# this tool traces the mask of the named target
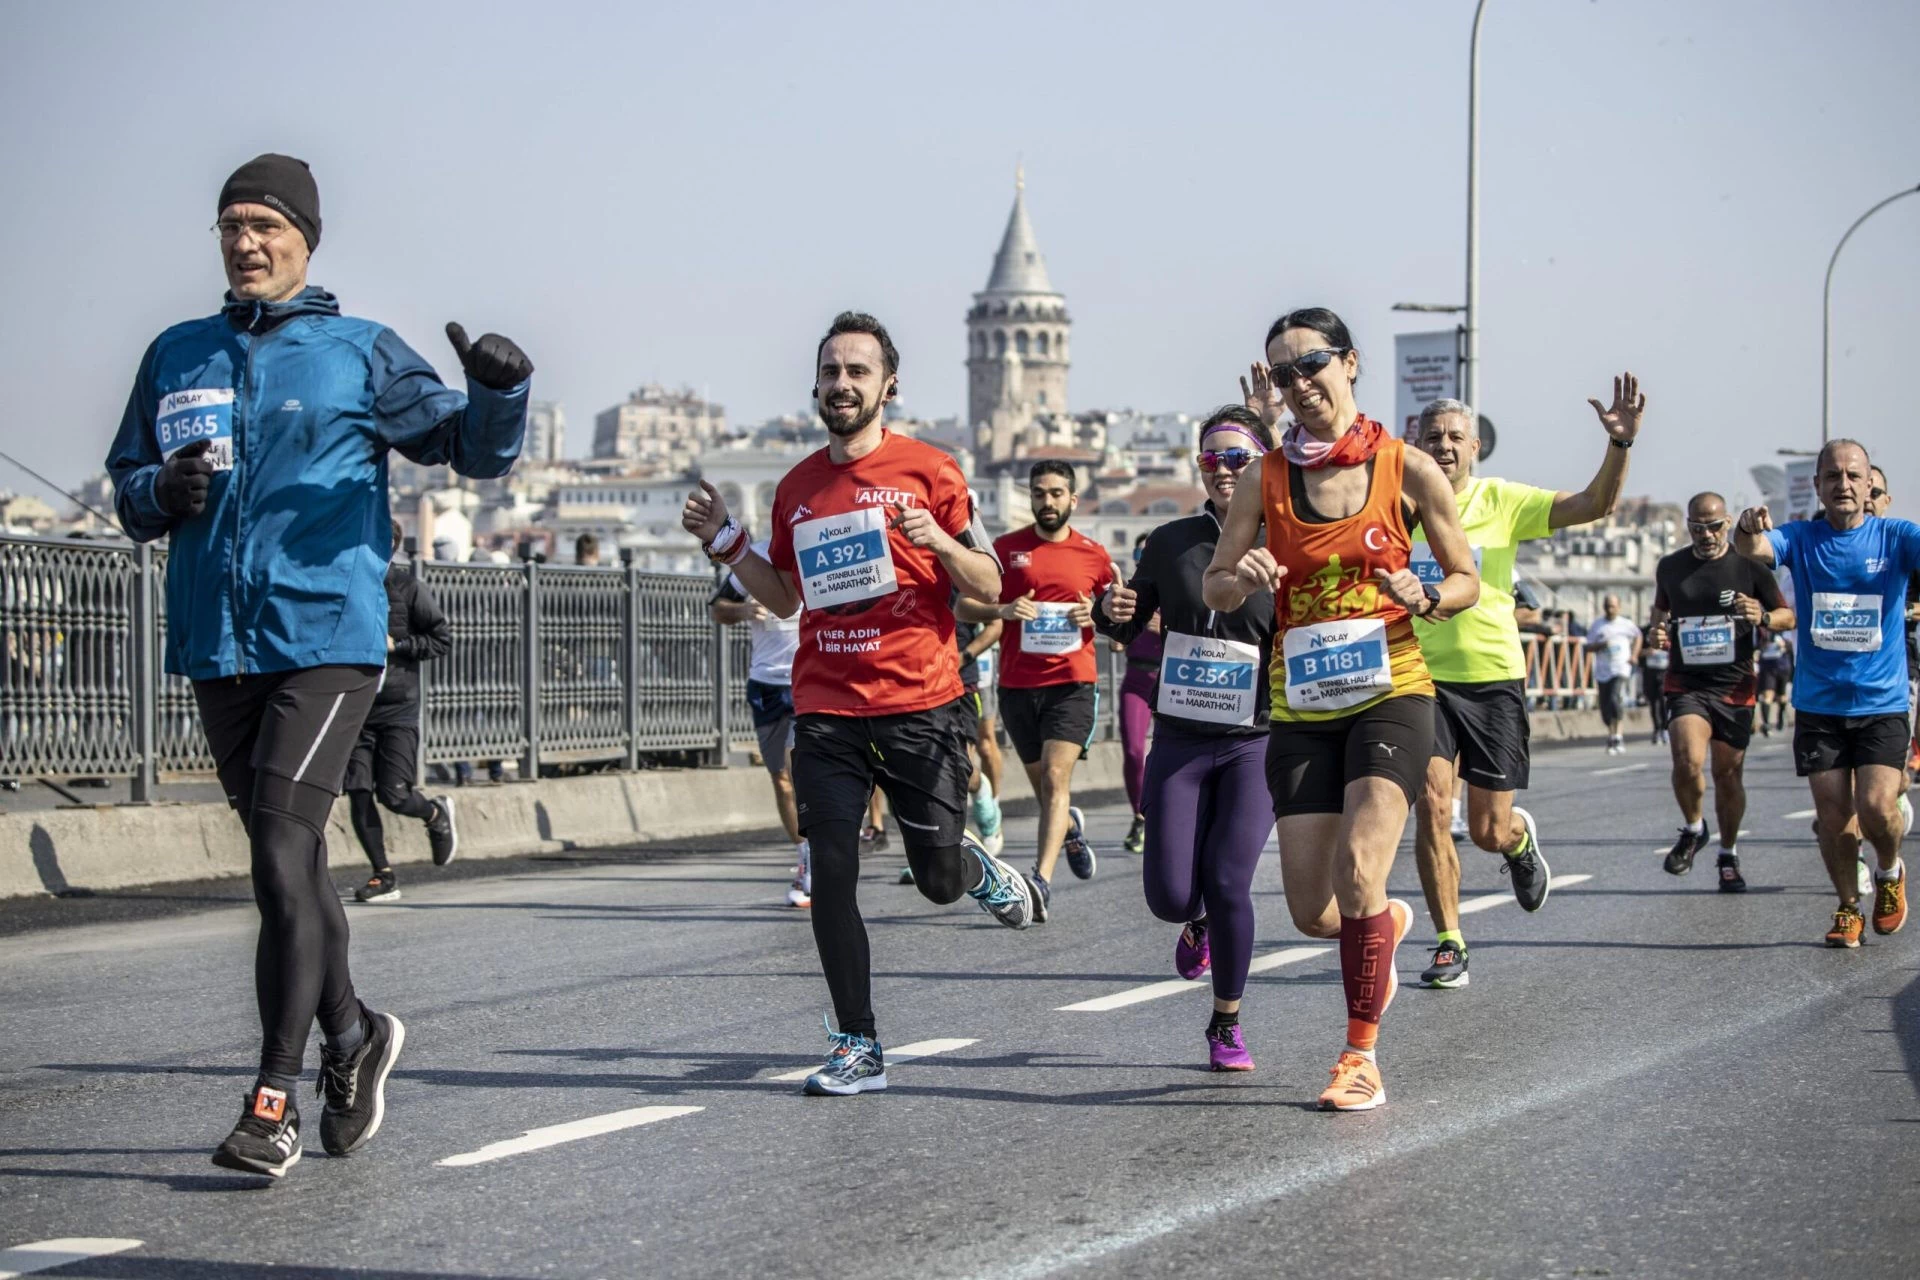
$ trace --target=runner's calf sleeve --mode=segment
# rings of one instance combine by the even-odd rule
[[[334,797],[328,790],[265,772],[256,776],[248,825],[254,894],[262,919],[256,950],[256,990],[263,1030],[261,1072],[274,1078],[301,1074],[307,1037],[316,1017],[331,1044],[352,1036],[359,1027],[361,1012],[348,971],[348,926],[340,900],[327,874],[323,828]]]
[[[811,922],[822,967],[841,1032],[874,1036],[876,1029],[871,1004],[870,943],[857,905],[859,819],[847,820],[816,820],[808,825],[812,880]]]
[[[1361,918],[1341,917],[1339,942],[1342,977],[1348,1009],[1348,1042],[1355,1050],[1372,1051],[1377,1043],[1378,1027],[1389,990],[1394,958],[1394,926],[1391,910],[1384,910],[1372,916]]]

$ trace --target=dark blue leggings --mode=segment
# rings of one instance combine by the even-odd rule
[[[1255,921],[1250,892],[1256,867],[1274,825],[1273,806],[1265,774],[1265,736],[1206,737],[1184,733],[1161,717],[1147,762],[1142,809],[1147,820],[1143,876],[1146,902],[1158,919],[1185,924],[1205,914],[1209,928],[1214,995],[1221,1000],[1239,1000],[1243,994],[1254,943]]]

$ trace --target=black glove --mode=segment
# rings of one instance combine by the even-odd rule
[[[463,327],[456,322],[448,322],[446,332],[464,369],[470,378],[484,386],[501,391],[509,390],[526,381],[533,371],[532,362],[514,342],[500,334],[486,333],[475,343],[470,343]]]
[[[213,466],[206,456],[211,441],[200,440],[176,450],[165,460],[154,488],[155,499],[162,511],[171,516],[186,517],[198,515],[204,510],[209,493]]]

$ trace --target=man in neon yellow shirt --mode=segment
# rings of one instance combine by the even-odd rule
[[[1413,442],[1437,462],[1453,484],[1462,524],[1482,579],[1478,606],[1437,624],[1415,619],[1414,627],[1436,688],[1435,744],[1416,821],[1416,854],[1426,902],[1438,934],[1433,963],[1422,975],[1422,986],[1461,988],[1468,983],[1467,948],[1459,928],[1460,863],[1449,826],[1456,775],[1468,782],[1468,827],[1476,846],[1503,855],[1517,900],[1526,911],[1538,911],[1548,896],[1550,875],[1531,814],[1513,804],[1514,792],[1528,787],[1529,729],[1525,691],[1526,661],[1514,615],[1513,572],[1519,543],[1610,515],[1618,500],[1645,405],[1632,373],[1617,378],[1612,408],[1590,399],[1608,438],[1602,465],[1584,491],[1558,492],[1472,474],[1480,449],[1476,411],[1458,400],[1442,399],[1425,406]],[[1424,579],[1438,568],[1423,541],[1413,544],[1411,567]]]

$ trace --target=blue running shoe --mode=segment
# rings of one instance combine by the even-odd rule
[[[1095,855],[1085,838],[1083,812],[1077,807],[1069,807],[1070,826],[1062,847],[1071,872],[1079,879],[1089,880],[1094,877],[1097,865]]]
[[[984,872],[980,885],[968,892],[985,910],[1006,927],[1025,930],[1032,924],[1034,915],[1032,891],[1026,879],[1012,867],[987,852],[971,833],[964,833],[962,839],[963,848],[977,858]]]
[[[822,1068],[808,1077],[803,1086],[803,1093],[814,1096],[850,1096],[864,1092],[884,1090],[887,1086],[882,1047],[876,1039],[867,1036],[833,1031],[829,1022],[827,1028],[832,1047]]]

